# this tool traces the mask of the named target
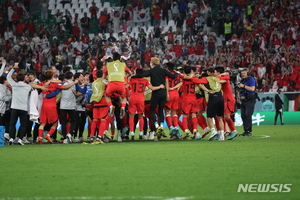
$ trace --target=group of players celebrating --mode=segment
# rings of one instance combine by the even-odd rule
[[[186,65],[175,69],[173,63],[169,62],[162,67],[158,58],[152,56],[150,64],[151,69],[146,71],[142,69],[135,69],[133,75],[125,63],[120,61],[121,57],[119,53],[115,52],[112,59],[106,60],[103,64],[94,69],[89,78],[77,73],[67,72],[57,80],[53,79],[53,73],[50,69],[43,73],[40,81],[37,85],[31,84],[31,87],[42,89],[43,101],[40,110],[37,144],[43,144],[43,137],[50,143],[53,143],[52,135],[57,129],[59,119],[61,124],[61,142],[67,144],[72,142],[76,127],[85,125],[85,117],[88,117],[88,137],[90,142],[83,144],[100,144],[114,139],[115,121],[117,126],[117,140],[121,142],[126,139],[134,140],[136,125],[139,124],[139,140],[145,140],[149,139],[156,141],[163,137],[168,137],[165,132],[164,121],[168,126],[170,139],[179,139],[200,140],[210,133],[208,140],[225,140],[226,135],[228,140],[235,138],[238,134],[235,128],[232,118],[235,108],[235,101],[230,82],[230,77],[223,67],[208,68],[200,75],[196,74],[196,68]],[[83,115],[83,123],[79,123],[76,114],[78,102],[83,106],[86,111]],[[47,134],[42,136],[46,125],[51,126]],[[15,137],[10,131],[10,145]],[[203,130],[203,135],[198,132],[198,124]],[[205,111],[207,119],[202,115]],[[7,75],[9,80],[12,72]],[[84,98],[79,102],[80,97]]]

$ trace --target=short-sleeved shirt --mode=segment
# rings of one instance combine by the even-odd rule
[[[150,85],[149,81],[147,79],[143,78],[132,78],[129,83],[131,88],[131,93],[132,91],[131,98],[129,99],[134,100],[139,100],[144,101],[144,92],[146,87]]]
[[[57,89],[62,89],[63,85],[58,85],[60,84],[56,83],[51,82],[47,87],[48,91],[46,92],[47,91],[42,91],[42,93],[47,95],[48,94],[49,94],[53,92]],[[56,98],[52,98],[48,99],[49,98],[44,98],[43,101],[43,105],[41,106],[46,107],[56,107]],[[44,86],[45,83],[43,82],[44,83],[40,83],[37,85]]]
[[[242,80],[241,83],[247,86],[251,86],[249,87],[253,86],[256,86],[256,80],[252,77],[251,77],[247,80]],[[247,95],[250,95],[256,92],[254,91],[249,91],[247,89],[246,91]],[[241,95],[244,96],[244,94],[242,91]],[[245,89],[242,88],[242,90],[245,90]]]
[[[181,78],[178,76],[174,79],[171,78],[167,76],[166,79],[167,79],[169,84],[169,88],[175,87],[175,86],[181,82]],[[174,95],[178,94],[178,90],[176,89],[177,90],[173,90],[169,91],[170,96],[171,95],[176,94]],[[175,74],[175,72],[170,72],[173,74]]]
[[[230,77],[228,76],[219,76],[221,77],[217,77],[221,80],[226,80],[226,82],[222,84],[223,97],[224,99],[233,100],[234,98],[232,91],[232,88],[230,82]]]

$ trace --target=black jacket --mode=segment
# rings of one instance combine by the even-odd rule
[[[278,93],[275,95],[275,109],[278,110],[282,109],[283,107],[284,102],[283,102]]]

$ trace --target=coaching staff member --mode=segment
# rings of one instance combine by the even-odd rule
[[[276,112],[274,121],[274,125],[276,125],[277,119],[279,114],[280,117],[281,125],[284,125],[283,120],[283,109],[284,103],[280,96],[281,90],[279,89],[278,88],[277,93],[275,96],[275,106]]]
[[[252,117],[257,97],[257,93],[255,92],[256,88],[256,80],[252,77],[248,75],[248,73],[247,69],[243,69],[241,72],[241,76],[242,80],[241,81],[238,85],[240,89],[241,109],[241,116],[243,123],[244,133],[239,135],[242,136],[252,136]]]

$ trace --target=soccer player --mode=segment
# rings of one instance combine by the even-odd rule
[[[50,143],[53,143],[51,139],[51,135],[56,131],[58,124],[58,117],[56,99],[55,97],[53,98],[44,98],[43,101],[40,114],[40,125],[38,131],[38,144],[42,144],[42,138],[44,129],[46,124],[52,124],[50,130],[44,138]],[[71,84],[67,85],[61,85],[56,82],[51,82],[51,80],[53,76],[53,71],[49,70],[48,70],[43,73],[43,74],[45,78],[45,82],[40,83],[39,85],[43,86],[47,83],[46,82],[50,83],[47,86],[48,91],[42,91],[43,94],[46,95],[56,91],[58,89],[68,89],[77,83],[77,81]]]
[[[192,123],[193,135],[192,139],[201,139],[201,135],[199,133],[197,129],[198,121],[196,115],[198,110],[195,91],[196,84],[190,80],[188,79],[183,79],[182,84],[183,99],[182,104],[182,109],[183,115],[182,120],[183,126],[183,130],[185,133],[184,139],[189,137],[190,135],[190,131],[188,128],[188,117],[191,113]],[[184,72],[186,75],[190,75],[192,72],[192,67],[187,65],[186,64],[183,68]]]
[[[214,74],[214,68],[208,68],[207,72],[209,76],[208,77],[204,77],[200,79],[193,77],[194,74],[191,74],[193,78],[191,78],[191,81],[198,84],[205,84],[205,91],[208,92],[207,114],[207,121],[212,133],[208,140],[210,141],[214,139],[214,138],[219,136],[220,140],[224,140],[224,125],[223,121],[224,111],[224,102],[221,89],[221,84],[217,82],[215,82],[219,80]],[[212,118],[215,118],[213,117],[217,116],[217,120],[219,124],[220,130],[220,136],[216,130],[215,131],[214,124]]]
[[[133,139],[134,141],[134,114],[138,114],[139,121],[139,125],[140,133],[139,132],[140,137],[143,137],[144,120],[143,116],[144,110],[144,96],[145,88],[147,87],[152,90],[156,90],[165,88],[165,87],[162,83],[160,86],[156,86],[156,87],[152,86],[147,79],[143,78],[132,78],[129,83],[130,85],[132,94],[131,95],[128,108],[129,114],[129,127],[132,141]],[[143,69],[136,69],[136,74],[138,75],[143,73]]]
[[[204,133],[203,132],[202,138],[204,138],[209,132],[209,128],[207,124],[206,119],[203,115],[203,113],[205,113],[207,107],[207,103],[205,97],[205,93],[203,89],[202,90],[202,85],[197,85],[197,86],[195,90],[196,94],[196,98],[198,109],[197,117],[199,126],[203,129]],[[206,77],[208,76],[206,72],[206,70],[204,74],[203,72],[202,75],[198,78]]]
[[[105,90],[106,85],[103,79],[103,72],[104,71],[101,70],[97,71],[96,76],[98,77],[92,84],[92,95],[89,101],[94,103],[93,110],[93,120],[91,126],[91,135],[90,133],[91,138],[90,139],[92,143],[97,144],[101,144],[103,143],[103,139],[102,137],[104,133],[107,137],[109,137],[107,129],[108,129],[108,125],[107,120],[109,107],[104,96]],[[95,142],[94,139],[95,141],[94,135],[97,127],[98,125],[98,135]]]
[[[115,107],[112,105],[111,96],[113,96],[115,92],[116,93],[121,97],[121,107],[120,116],[121,120],[124,117],[125,113],[126,100],[125,93],[125,89],[124,82],[125,84],[124,76],[125,78],[125,73],[127,73],[131,76],[131,72],[130,70],[126,65],[126,64],[120,61],[121,57],[119,53],[115,52],[113,55],[113,62],[109,62],[108,61],[106,70],[104,70],[104,74],[108,75],[108,83],[106,91],[106,100],[109,107],[109,112],[112,118],[114,111]]]
[[[231,118],[232,113],[234,113],[235,107],[235,103],[236,103],[235,99],[233,95],[232,88],[230,82],[230,76],[224,74],[224,68],[222,67],[216,67],[215,70],[215,75],[218,76],[218,77],[220,81],[217,82],[222,83],[222,87],[224,102],[224,115],[225,121],[226,121],[231,132],[229,138],[228,136],[228,140],[231,140],[238,135],[238,133],[235,128],[233,120]],[[225,76],[220,76],[223,75]]]
[[[171,79],[170,77],[166,77],[167,89],[168,92],[167,99],[168,100],[165,104],[165,108],[166,120],[167,123],[170,128],[170,133],[171,137],[178,137],[179,128],[178,127],[178,115],[177,115],[179,96],[179,90],[182,85],[181,79],[178,77],[174,78],[176,79]],[[167,69],[170,73],[175,74],[174,67],[174,63],[170,62],[166,64]]]

